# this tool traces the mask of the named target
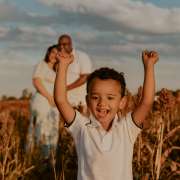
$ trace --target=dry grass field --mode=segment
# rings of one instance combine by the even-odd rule
[[[40,144],[35,145],[33,150],[27,152],[26,149],[27,134],[30,114],[29,107],[29,102],[28,98],[23,100],[10,100],[0,101],[0,179],[5,180],[37,180],[41,179],[46,180],[46,179],[53,180],[61,179],[70,180],[75,180],[77,171],[77,159],[73,141],[71,137],[63,127],[61,127],[57,152],[52,152],[49,158],[42,157]],[[134,150],[133,167],[134,180],[176,180],[180,179],[180,102],[177,95],[178,94],[166,89],[162,89],[158,93],[151,112],[148,117],[148,123],[146,124],[144,129],[137,139]],[[138,102],[140,97],[140,93],[134,96],[128,93],[129,102],[124,113],[125,114],[133,109]]]

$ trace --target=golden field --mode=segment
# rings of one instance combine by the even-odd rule
[[[41,144],[36,144],[32,150],[27,152],[26,149],[27,134],[30,116],[29,105],[29,98],[22,98],[20,99],[8,99],[0,101],[0,179],[5,180],[30,180],[47,179],[54,180],[58,179],[75,180],[77,171],[77,159],[73,141],[71,137],[67,132],[61,125],[59,138],[58,149],[56,152],[52,152],[50,158],[44,158],[41,154]],[[179,91],[175,92],[165,89],[163,89],[157,93],[156,99],[154,102],[152,110],[147,119],[148,122],[137,140],[134,149],[133,168],[134,180],[173,180],[180,179],[180,119],[180,95]],[[128,103],[124,112],[123,111],[124,116],[128,112],[132,110],[139,101],[141,96],[141,92],[140,89],[138,94],[133,96],[129,92],[127,96]]]

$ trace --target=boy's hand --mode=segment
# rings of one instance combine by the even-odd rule
[[[57,60],[61,63],[69,65],[70,64],[73,62],[74,58],[73,54],[68,54],[62,47],[62,49],[57,55]]]
[[[158,53],[154,51],[148,51],[146,50],[142,52],[142,59],[145,67],[149,64],[154,64],[158,61],[159,57]]]

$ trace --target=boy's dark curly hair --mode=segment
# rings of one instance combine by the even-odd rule
[[[89,88],[91,83],[93,79],[98,78],[102,80],[112,79],[118,81],[120,85],[121,89],[121,96],[123,97],[125,94],[126,84],[124,76],[124,73],[120,72],[120,73],[115,70],[111,68],[106,67],[102,67],[102,68],[96,70],[89,75],[87,81],[87,86],[86,90],[88,94],[89,92]]]

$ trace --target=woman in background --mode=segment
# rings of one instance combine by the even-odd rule
[[[56,147],[58,136],[59,113],[58,112],[54,102],[53,94],[54,84],[56,73],[55,74],[56,58],[58,50],[56,45],[55,45],[48,47],[45,57],[43,61],[42,61],[37,65],[33,74],[32,81],[33,79],[33,84],[36,90],[36,93],[32,96],[31,103],[31,115],[29,131],[28,143],[28,147],[33,148],[35,144],[42,146],[43,154],[46,156],[48,156],[51,149],[57,148]]]

